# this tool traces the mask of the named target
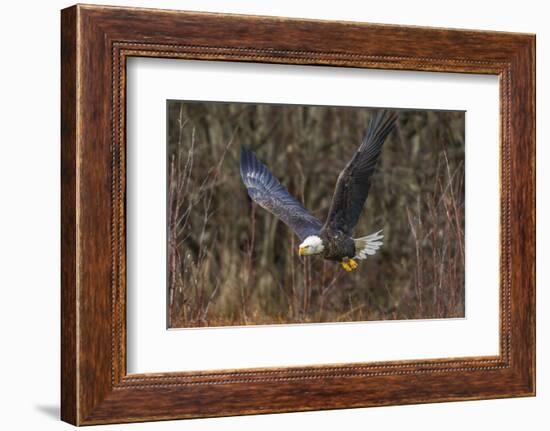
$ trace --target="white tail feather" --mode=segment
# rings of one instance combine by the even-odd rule
[[[354,239],[356,254],[354,258],[360,260],[367,259],[367,255],[374,255],[383,243],[381,239],[385,236],[381,235],[382,230],[381,230],[373,234],[363,237]]]

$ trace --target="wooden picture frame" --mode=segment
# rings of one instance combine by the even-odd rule
[[[76,425],[328,409],[525,396],[535,395],[535,35],[414,27],[110,7],[77,5],[62,11],[61,41],[62,173],[62,232],[61,419]],[[453,72],[499,75],[500,88],[501,209],[500,228],[500,352],[498,356],[278,368],[146,374],[126,374],[125,193],[125,134],[126,60],[132,56],[314,65],[400,70]]]

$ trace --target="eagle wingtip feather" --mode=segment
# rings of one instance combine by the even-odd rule
[[[255,157],[253,152],[245,146],[241,146],[240,163],[241,173],[245,173],[255,169],[254,162]]]

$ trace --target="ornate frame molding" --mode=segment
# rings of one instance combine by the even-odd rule
[[[535,262],[534,115],[534,36],[517,34],[286,19],[78,5],[62,11],[62,419],[74,424],[89,424],[335,408],[533,395],[535,374],[534,281]],[[501,132],[501,213],[500,356],[280,368],[126,375],[125,193],[126,59],[132,56],[194,59],[493,74],[500,76]],[[219,29],[205,33],[204,27]],[[257,28],[269,28],[258,35]],[[306,38],[315,33],[315,41]]]

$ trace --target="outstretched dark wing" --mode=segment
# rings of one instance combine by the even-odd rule
[[[339,175],[325,226],[341,230],[350,236],[358,220],[367,197],[370,186],[370,180],[375,168],[384,141],[393,129],[397,116],[394,112],[383,110],[378,112],[370,122],[367,132],[358,150]]]
[[[323,224],[315,217],[287,191],[285,187],[275,178],[264,164],[256,157],[254,153],[243,147],[241,150],[240,169],[241,175],[243,182],[247,188],[249,196],[258,204],[272,213],[276,216],[288,226],[303,240],[308,236],[318,234]]]

